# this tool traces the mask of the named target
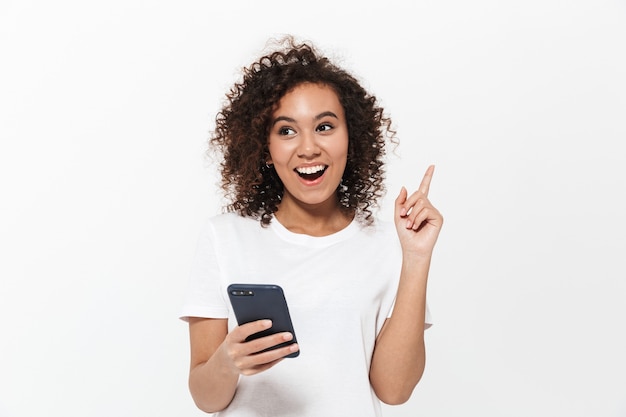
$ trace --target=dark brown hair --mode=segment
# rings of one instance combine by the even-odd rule
[[[297,43],[292,36],[278,42],[278,48],[262,57],[243,70],[242,80],[234,85],[226,95],[225,105],[216,117],[216,127],[208,143],[220,154],[221,186],[229,202],[226,209],[244,216],[260,219],[262,225],[268,225],[282,198],[284,187],[273,167],[265,164],[269,159],[268,138],[272,113],[282,97],[295,87],[303,83],[314,83],[329,86],[335,91],[345,112],[349,136],[347,163],[337,194],[340,207],[347,213],[353,214],[366,225],[373,222],[372,209],[378,206],[378,200],[384,193],[384,157],[386,140],[396,143],[395,133],[391,128],[391,120],[385,116],[375,97],[369,94],[352,75],[332,63],[308,43]]]

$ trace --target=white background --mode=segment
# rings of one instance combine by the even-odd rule
[[[419,1],[300,2],[288,1],[14,1],[0,1],[0,416],[200,416],[187,392],[188,342],[186,325],[177,318],[199,227],[206,216],[216,213],[220,206],[214,171],[202,156],[214,116],[240,68],[253,60],[271,36],[289,33],[311,40],[359,77],[393,117],[401,143],[397,156],[390,157],[388,189],[381,216],[389,216],[389,203],[402,184],[415,188],[429,163],[437,166],[430,197],[447,218],[436,252],[429,287],[429,303],[437,324],[427,332],[428,363],[426,373],[408,404],[385,408],[385,416],[626,416],[626,221],[626,152],[620,148],[626,138],[626,1]]]

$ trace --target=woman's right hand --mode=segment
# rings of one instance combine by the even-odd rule
[[[189,385],[191,394],[197,406],[202,410],[208,413],[213,413],[225,409],[231,402],[235,394],[240,375],[253,375],[269,369],[279,362],[286,356],[298,350],[298,346],[294,344],[260,353],[263,350],[294,339],[290,333],[279,333],[245,342],[249,336],[272,327],[269,319],[252,322],[236,327],[228,333],[228,319],[213,319],[190,317],[189,321],[191,353],[190,364]]]
[[[220,354],[224,355],[231,366],[233,371],[241,375],[253,375],[264,371],[274,366],[286,356],[298,350],[298,345],[295,343],[275,349],[262,352],[267,349],[293,339],[293,335],[288,332],[284,332],[262,337],[257,339],[246,341],[249,336],[268,329],[272,326],[271,320],[259,320],[235,327],[231,332],[227,334],[223,342],[218,349]]]

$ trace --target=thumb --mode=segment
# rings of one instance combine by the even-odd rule
[[[396,215],[404,216],[406,213],[406,209],[404,209],[403,204],[406,202],[408,195],[407,189],[403,186],[402,186],[400,191],[399,194],[395,200],[395,209]]]

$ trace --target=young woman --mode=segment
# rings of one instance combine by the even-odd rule
[[[216,118],[216,129],[209,143],[221,156],[222,187],[231,202],[226,213],[210,217],[201,235],[181,318],[189,321],[191,352],[189,388],[197,407],[207,412],[219,412],[219,416],[381,416],[380,400],[391,405],[406,402],[422,375],[425,364],[424,330],[428,325],[426,293],[431,256],[444,219],[427,198],[434,167],[429,167],[417,191],[410,194],[403,187],[397,196],[393,221],[376,220],[373,211],[383,192],[385,143],[395,141],[390,122],[374,96],[367,93],[353,76],[335,65],[309,45],[287,38],[279,47],[244,70],[243,79],[230,90],[227,103]],[[272,350],[264,350],[292,339],[293,334],[281,333],[246,342],[247,337],[271,327],[268,319],[237,326],[225,288],[234,282],[276,284],[284,289],[299,342]],[[300,349],[297,358],[284,358]]]

